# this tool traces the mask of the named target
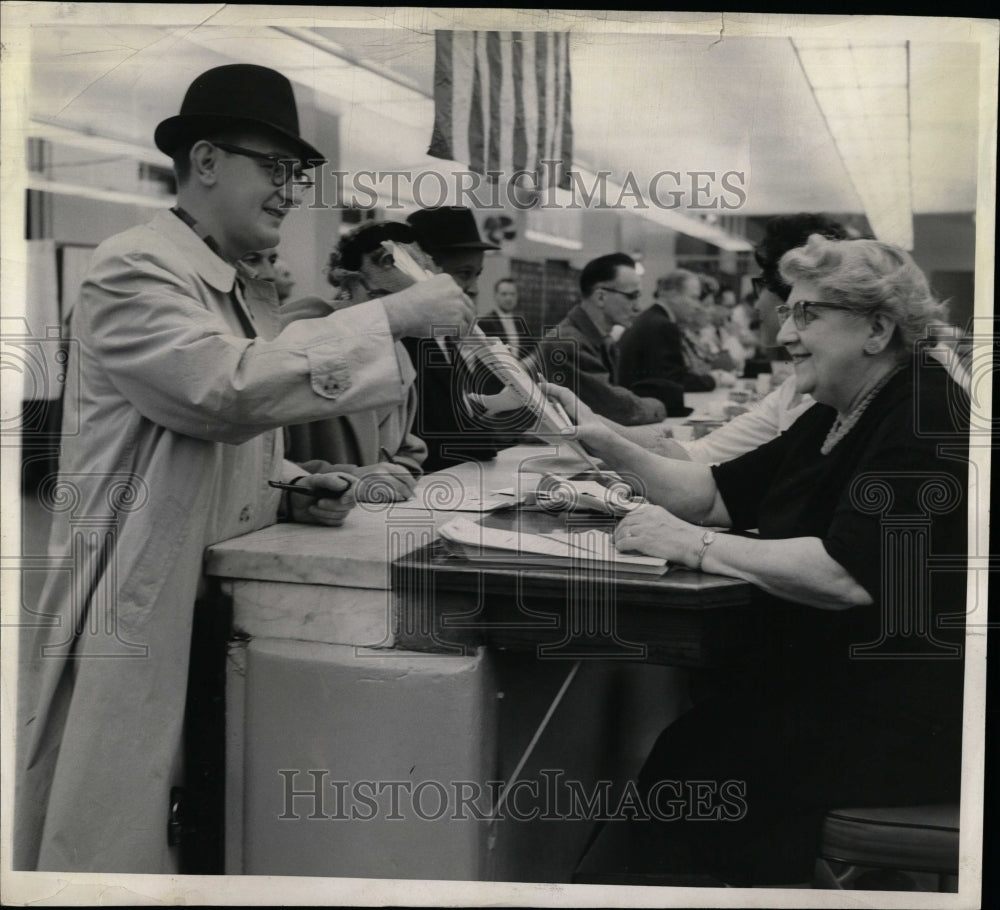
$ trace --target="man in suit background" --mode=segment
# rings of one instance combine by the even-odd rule
[[[480,461],[493,459],[500,448],[510,444],[492,418],[475,414],[466,404],[465,397],[468,393],[490,391],[483,387],[482,377],[474,376],[453,345],[443,337],[407,339],[403,342],[417,372],[418,405],[414,431],[427,444],[428,452],[423,468],[428,473],[470,460]],[[500,248],[481,239],[473,211],[466,207],[450,206],[421,209],[408,216],[407,221],[415,231],[417,242],[443,272],[451,276],[467,296],[475,300],[486,251]]]
[[[551,381],[572,388],[583,402],[600,415],[627,426],[658,422],[666,416],[667,409],[659,397],[643,397],[618,383],[611,330],[616,324],[628,327],[642,310],[640,280],[634,259],[623,253],[615,253],[594,259],[584,267],[580,279],[582,299],[548,335],[566,346],[561,353],[566,360],[559,370],[551,370],[552,351],[542,353],[543,368]]]
[[[494,286],[494,304],[493,311],[478,318],[477,325],[486,335],[500,338],[511,350],[516,357],[520,358],[526,353],[525,342],[528,335],[527,326],[523,318],[515,314],[518,304],[518,286],[512,278],[506,277],[498,280]]]
[[[698,275],[687,270],[678,269],[658,281],[653,304],[638,316],[619,342],[620,371],[619,382],[637,395],[651,396],[664,400],[670,417],[683,414],[683,390],[677,402],[677,385],[688,391],[704,391],[714,388],[715,382],[711,375],[692,372],[685,354],[685,341],[682,327],[689,312],[700,306],[702,285]]]

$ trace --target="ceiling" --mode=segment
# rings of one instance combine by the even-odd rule
[[[609,168],[620,182],[631,171],[643,186],[659,171],[744,171],[747,200],[740,214],[763,215],[806,210],[858,213],[864,210],[788,37],[728,37],[667,34],[599,34],[592,29],[572,34],[571,58],[576,162],[592,170]],[[429,28],[311,27],[307,18],[295,24],[259,25],[259,20],[221,26],[46,26],[33,29],[29,101],[31,117],[39,126],[57,124],[137,146],[149,160],[162,160],[150,141],[156,123],[177,111],[188,83],[206,68],[234,61],[252,61],[281,69],[300,86],[300,98],[340,115],[340,164],[343,169],[424,167],[441,168],[443,163],[426,155],[432,120],[433,31]],[[910,131],[913,209],[916,213],[970,212],[976,209],[979,83],[979,46],[975,43],[913,41],[909,48]]]

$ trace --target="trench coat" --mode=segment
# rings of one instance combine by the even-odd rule
[[[404,347],[397,342],[396,353],[404,383],[407,387],[405,400],[400,407],[375,408],[352,414],[288,428],[285,435],[287,456],[299,463],[319,460],[332,464],[342,464],[363,467],[377,464],[385,460],[380,450],[387,449],[395,462],[408,468],[412,473],[419,474],[427,454],[427,445],[412,432],[416,415],[417,393],[414,383],[416,373]]]
[[[251,279],[243,297],[234,286],[236,272],[173,213],[163,212],[147,224],[111,238],[98,247],[74,312],[59,480],[41,490],[43,501],[54,514],[48,578],[38,605],[38,633],[21,675],[28,706],[20,732],[14,863],[17,869],[151,873],[176,871],[176,858],[166,841],[170,788],[181,783],[182,730],[193,611],[201,580],[205,546],[275,522],[280,499],[266,481],[303,473],[283,459],[280,426],[373,407],[399,406],[405,391],[384,309],[377,301],[279,329],[273,292]]]

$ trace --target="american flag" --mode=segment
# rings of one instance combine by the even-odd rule
[[[476,173],[500,172],[506,180],[521,169],[537,176],[539,187],[552,183],[568,189],[572,155],[571,88],[568,33],[439,30],[435,34],[436,49],[434,82],[435,122],[428,154],[466,164]]]

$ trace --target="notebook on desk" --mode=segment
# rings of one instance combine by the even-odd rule
[[[601,529],[575,530],[553,530],[542,533],[533,533],[516,528],[502,528],[490,527],[464,517],[456,517],[438,529],[438,534],[471,563],[494,566],[505,564],[516,566],[526,565],[559,568],[578,565],[591,569],[602,569],[660,576],[667,571],[668,561],[659,558],[620,553],[615,547],[611,533]]]

